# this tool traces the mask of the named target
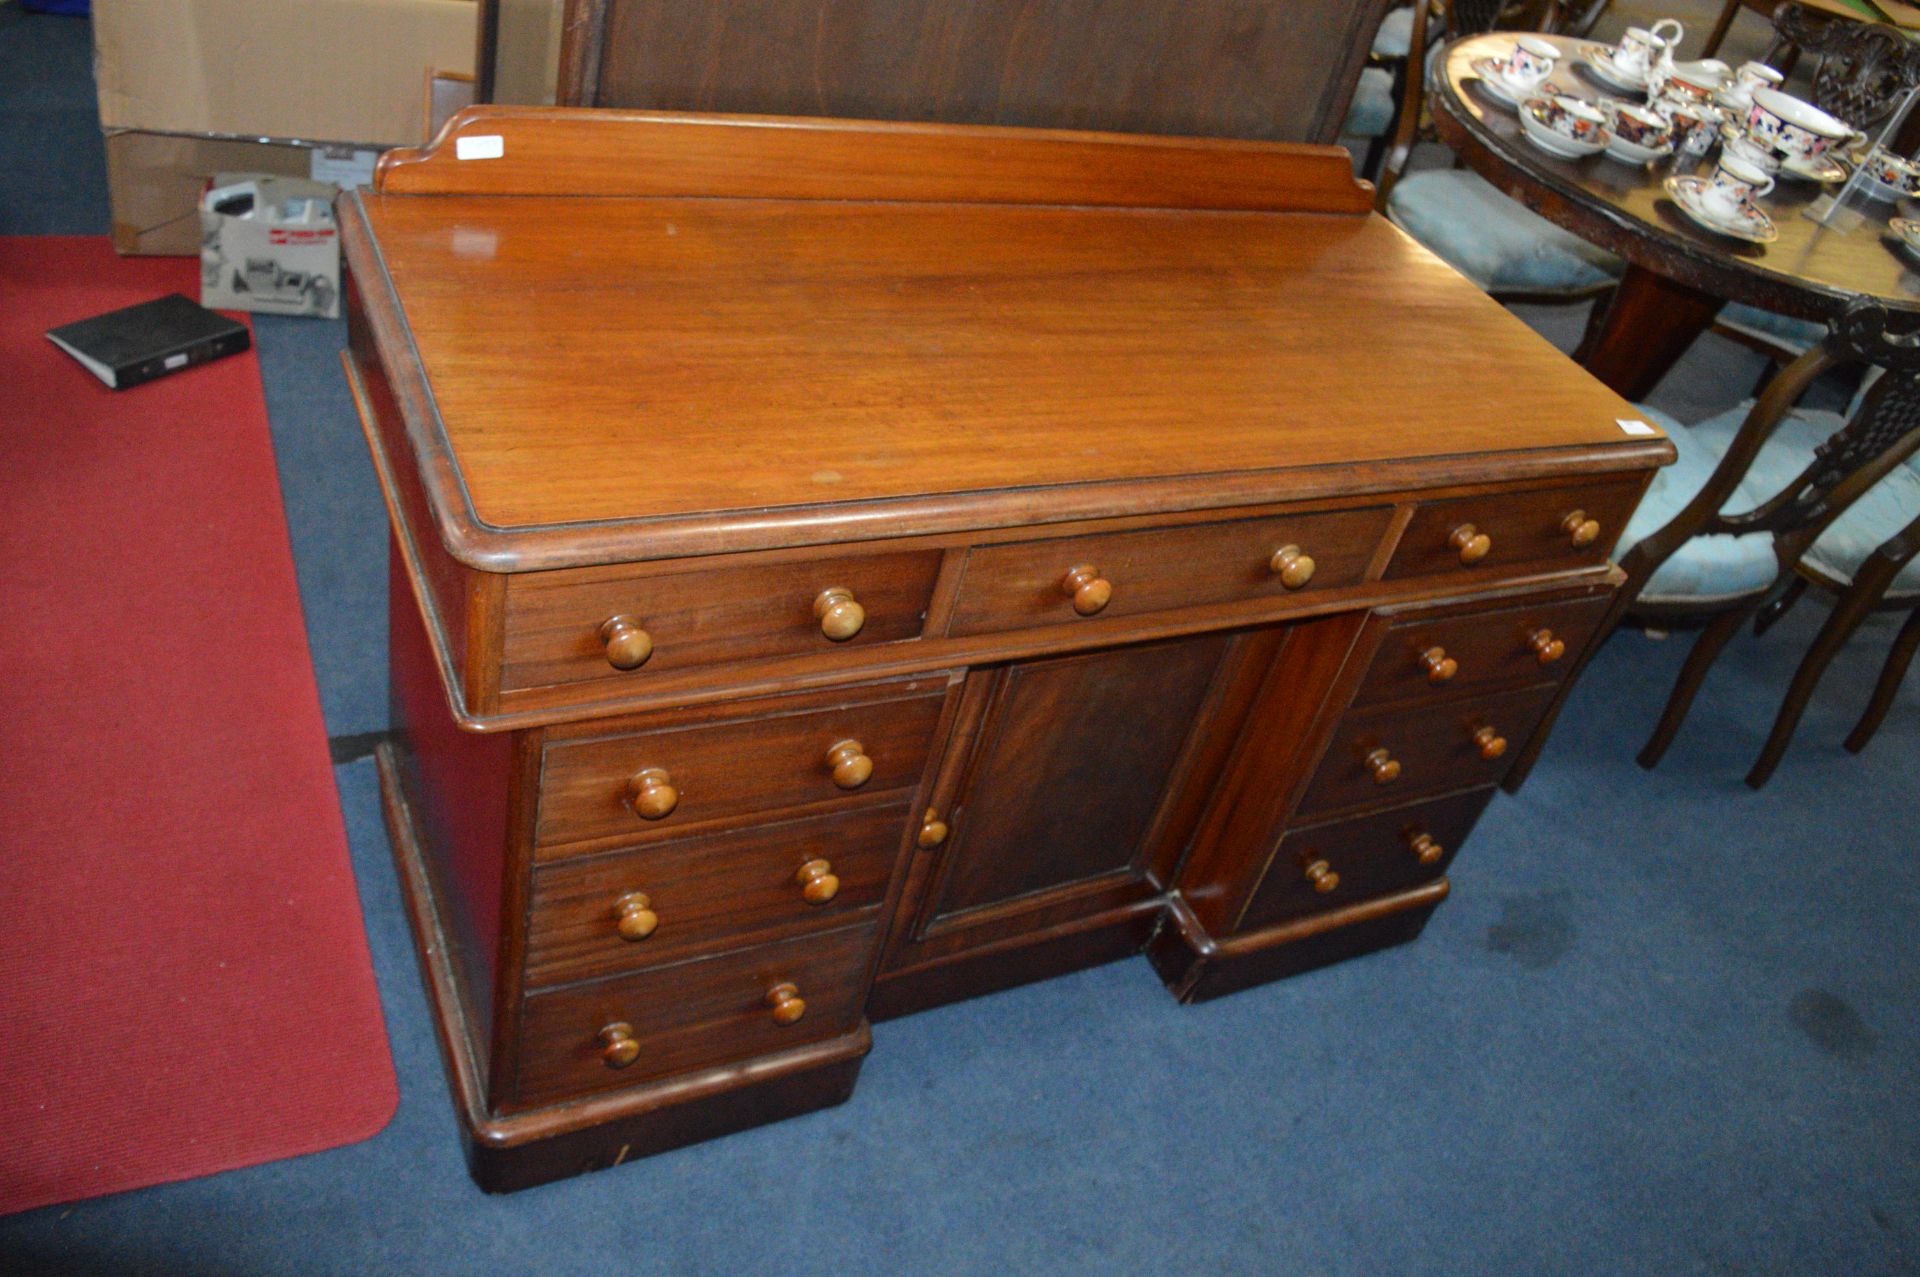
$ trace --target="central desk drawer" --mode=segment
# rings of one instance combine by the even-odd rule
[[[1391,507],[1382,506],[1066,537],[977,548],[969,553],[948,633],[965,635],[1317,591],[1360,583],[1390,523]]]
[[[552,1102],[726,1063],[740,1062],[845,1033],[859,1024],[876,926],[862,925],[833,932],[532,995],[525,1000],[517,1096],[525,1104]],[[804,1004],[793,1019],[795,997]]]
[[[1542,717],[1556,689],[1547,685],[1411,709],[1395,708],[1350,714],[1337,731],[1299,806],[1296,821],[1345,809],[1398,803],[1423,794],[1497,783]]]
[[[509,576],[500,683],[507,690],[608,679],[642,686],[649,675],[693,667],[823,653],[919,637],[942,555],[938,549],[728,566],[722,562],[692,570],[636,575],[631,568],[591,568]]]
[[[614,854],[541,867],[535,870],[526,962],[528,984],[536,987],[633,970],[735,946],[848,925],[875,910],[883,900],[906,825],[908,805],[903,801],[866,809],[763,824],[721,834],[677,840]]]
[[[874,794],[914,786],[920,778],[945,698],[942,690],[875,698],[821,708],[710,724],[641,731],[548,745],[544,755],[536,839],[542,848],[596,839],[672,837],[688,826],[784,808],[843,802],[853,793]]]

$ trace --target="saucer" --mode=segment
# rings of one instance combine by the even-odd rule
[[[1524,87],[1511,84],[1500,70],[1500,63],[1498,59],[1488,56],[1475,59],[1470,65],[1488,95],[1509,108],[1517,110],[1523,100],[1539,91],[1540,85]]]
[[[1700,199],[1700,194],[1708,185],[1708,179],[1697,176],[1668,176],[1664,182],[1664,187],[1680,209],[1693,221],[1711,231],[1748,242],[1766,244],[1778,239],[1778,231],[1770,217],[1749,200],[1734,220],[1729,220],[1705,206]]]
[[[1857,189],[1870,198],[1885,202],[1894,202],[1915,194],[1900,187],[1892,186],[1880,181],[1870,169],[1862,167],[1859,174],[1861,179]]]
[[[1548,104],[1544,98],[1529,98],[1518,112],[1526,138],[1544,152],[1564,159],[1579,159],[1596,154],[1603,150],[1612,136],[1611,131],[1602,126],[1597,141],[1580,142],[1555,130],[1541,118],[1540,111]]]
[[[1601,47],[1582,54],[1581,59],[1605,85],[1618,91],[1631,94],[1644,93],[1647,87],[1646,75],[1633,76],[1617,67],[1612,60],[1611,50]]]
[[[1849,173],[1847,166],[1835,157],[1829,154],[1811,159],[1797,155],[1783,159],[1780,166],[1780,173],[1786,176],[1823,183],[1844,181]]]
[[[1889,220],[1889,228],[1910,256],[1920,257],[1920,222],[1900,217],[1894,217]]]
[[[1614,132],[1606,145],[1605,152],[1609,157],[1632,165],[1644,165],[1672,154],[1673,146],[1671,140],[1659,147],[1648,147],[1631,142]]]

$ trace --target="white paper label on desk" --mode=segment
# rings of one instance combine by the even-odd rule
[[[456,139],[456,157],[461,160],[496,159],[504,156],[504,140],[502,135],[481,135],[479,136],[463,136]]]
[[[1633,436],[1650,436],[1657,433],[1654,427],[1647,422],[1635,419],[1617,419],[1617,423],[1624,433]]]

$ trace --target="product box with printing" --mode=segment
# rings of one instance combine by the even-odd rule
[[[263,174],[219,174],[202,197],[200,210],[202,278],[202,304],[212,308],[333,318],[340,313],[340,244],[331,206],[335,188],[329,184]]]

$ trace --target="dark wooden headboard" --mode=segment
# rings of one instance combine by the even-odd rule
[[[563,105],[928,121],[1318,142],[1336,137],[1374,30],[1389,0],[567,0],[558,91]]]

